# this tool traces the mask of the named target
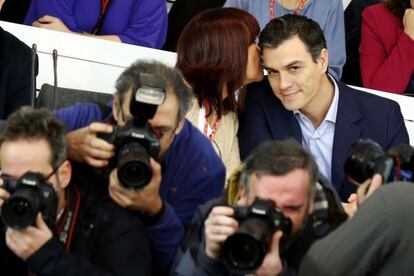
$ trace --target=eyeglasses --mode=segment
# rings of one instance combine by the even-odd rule
[[[62,162],[57,165],[57,166],[53,168],[52,172],[46,175],[44,175],[41,173],[39,173],[43,178],[45,181],[49,181],[49,180],[58,170],[63,163],[64,162]],[[4,171],[0,170],[0,178],[3,179],[17,179],[8,174],[3,172]]]

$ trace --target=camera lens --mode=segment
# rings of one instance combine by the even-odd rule
[[[354,143],[347,159],[344,166],[344,170],[347,177],[359,183],[361,183],[372,176],[374,172],[375,160],[379,157],[385,154],[381,147],[376,143],[371,140],[367,139],[362,139]]]
[[[123,146],[118,153],[118,177],[120,181],[124,186],[128,188],[135,189],[141,188],[147,185],[150,181],[152,177],[152,170],[150,164],[150,157],[148,153],[144,147],[137,143],[130,143]]]
[[[248,235],[239,233],[229,237],[227,241],[228,249],[224,251],[225,253],[225,258],[231,266],[237,269],[244,270],[249,270],[256,267],[262,261],[261,254],[261,246],[259,241]]]
[[[36,192],[31,189],[27,188],[28,189],[20,189],[18,190],[4,202],[1,211],[1,215],[4,223],[8,226],[17,229],[21,229],[33,224],[39,211],[40,204],[39,199]]]
[[[270,246],[272,234],[268,225],[258,218],[251,218],[245,220],[240,226],[236,233],[227,238],[223,246],[224,262],[230,270],[236,273],[248,274],[254,272],[259,268]]]

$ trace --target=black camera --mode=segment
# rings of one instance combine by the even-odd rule
[[[256,271],[262,263],[265,256],[270,248],[272,237],[275,231],[282,230],[285,235],[289,235],[292,228],[292,224],[290,219],[285,217],[282,212],[278,209],[273,201],[264,199],[256,198],[251,206],[238,206],[234,207],[234,218],[238,221],[240,226],[235,233],[227,238],[223,245],[222,252],[225,264],[230,271],[237,274],[247,274]]]
[[[360,139],[352,145],[352,146],[344,167],[346,177],[352,181],[359,183],[363,182],[377,173],[381,175],[384,183],[395,181],[413,181],[414,163],[414,150],[410,145],[404,144],[397,145],[393,147],[386,152],[382,149],[380,145],[370,139]]]
[[[121,127],[114,127],[112,134],[100,134],[99,137],[115,145],[116,156],[110,163],[110,168],[117,166],[118,170],[118,177],[122,185],[131,189],[137,189],[146,186],[150,181],[152,177],[152,171],[150,163],[150,158],[158,159],[160,147],[160,143],[148,124],[148,120],[154,116],[158,106],[164,102],[166,95],[166,82],[159,76],[151,74],[141,73],[136,81],[135,85],[132,89],[132,93],[130,103],[130,112],[134,117],[127,121],[125,126]]]
[[[41,212],[43,218],[48,226],[53,229],[56,220],[58,199],[51,183],[46,182],[41,174],[32,172],[26,172],[19,180],[3,177],[3,187],[11,194],[9,198],[6,199],[1,208],[1,216],[5,225],[17,229],[22,229],[34,224],[38,212]]]

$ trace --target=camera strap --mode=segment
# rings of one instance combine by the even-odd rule
[[[80,194],[78,189],[74,186],[69,188],[68,199],[68,203],[64,210],[63,214],[57,223],[56,228],[56,232],[60,240],[65,247],[66,252],[69,252],[72,240],[76,222],[78,215],[80,203]]]

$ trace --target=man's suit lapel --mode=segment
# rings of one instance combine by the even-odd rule
[[[338,192],[339,192],[343,184],[344,174],[344,163],[353,143],[361,136],[361,131],[362,131],[358,122],[361,120],[362,116],[360,111],[354,100],[352,93],[358,93],[358,91],[354,91],[346,85],[340,82],[337,82],[339,90],[339,98],[333,145],[332,160],[332,181]]]

